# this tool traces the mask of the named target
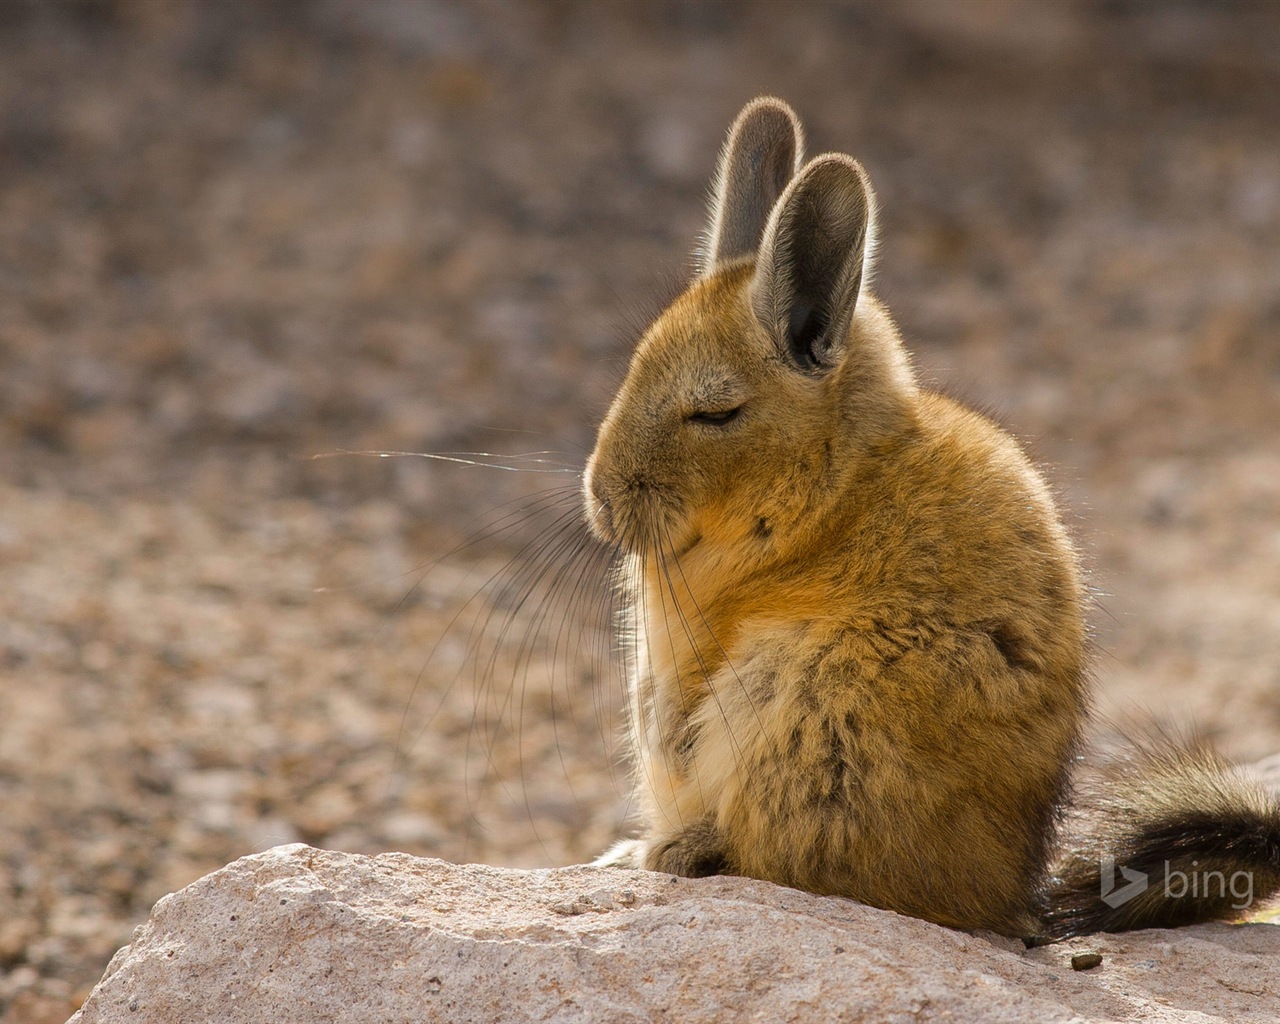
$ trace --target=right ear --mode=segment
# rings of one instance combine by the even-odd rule
[[[761,246],[751,287],[751,303],[754,314],[794,365],[805,371],[821,371],[835,366],[843,352],[864,279],[869,275],[874,236],[875,197],[861,164],[843,154],[828,154],[814,159],[795,177],[780,198],[768,224]]]
[[[755,255],[774,205],[799,168],[803,157],[803,131],[795,112],[783,101],[770,97],[760,97],[747,104],[733,123],[718,166],[706,238],[698,259],[700,277],[709,276],[728,262]]]

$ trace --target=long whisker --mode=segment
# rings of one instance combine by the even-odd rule
[[[580,586],[573,588],[574,583],[581,584],[586,570],[599,552],[586,531],[566,531],[570,543],[567,556],[558,551],[555,557],[564,559],[548,587],[546,597],[525,630],[519,649],[527,651],[521,678],[519,709],[517,713],[517,749],[520,767],[520,775],[528,809],[524,733],[525,711],[529,672],[533,659],[530,637],[543,634],[545,621],[554,613],[561,614],[561,625],[556,635],[549,662],[553,673],[549,690],[552,745],[558,756],[563,777],[570,783],[569,791],[579,812],[583,810],[572,785],[556,704],[554,672],[560,664],[560,644],[566,628],[572,633],[579,623],[574,620],[575,597],[585,589]],[[530,821],[537,836],[537,826],[530,809]],[[566,588],[570,588],[566,607],[562,607]]]
[[[473,701],[472,726],[469,735],[474,734],[480,711],[480,696],[484,696],[486,711],[497,724],[493,729],[500,729],[504,707],[510,698],[496,709],[489,704],[498,656],[511,629],[548,570],[547,552],[562,546],[565,526],[578,517],[576,506],[555,520],[548,532],[529,545],[496,576],[501,576],[513,567],[509,581],[504,583],[489,607],[478,629],[474,625],[468,637],[468,649],[474,649],[476,638],[488,636],[495,612],[518,582],[520,595],[514,606],[507,608],[500,628],[493,640],[488,659],[473,675],[477,691],[477,700]],[[503,791],[511,795],[494,760],[494,749],[497,733],[490,729],[485,757],[491,777],[497,777]],[[531,580],[525,577],[530,570],[533,574]]]
[[[622,620],[626,603],[619,605],[619,597],[623,593],[626,556],[620,544],[598,546],[604,557],[602,576],[604,585],[595,589],[589,621],[601,624],[594,630],[596,641],[591,660],[592,665],[605,668],[604,679],[621,680],[623,694],[632,674],[628,661],[631,654],[627,624]],[[608,763],[615,790],[626,796],[622,819],[627,821],[636,792],[634,784],[618,789],[617,760],[617,736],[608,725],[618,701],[610,698],[609,687],[591,686],[591,695],[595,716],[597,734],[606,738]],[[593,514],[590,526],[605,512],[601,505]],[[616,663],[619,675],[615,676],[611,670]],[[637,748],[628,745],[623,748],[629,751]]]
[[[431,571],[448,559],[455,557],[506,533],[527,521],[530,517],[571,499],[576,508],[578,497],[577,488],[556,488],[541,494],[530,500],[518,499],[500,506],[500,510],[518,501],[525,501],[521,506],[417,570],[419,577],[393,608],[393,613],[400,611],[417,591]],[[458,620],[496,578],[509,567],[510,563],[483,582],[474,595],[463,604],[440,633],[428,654],[414,682],[402,713],[393,750],[392,780],[401,767],[401,759],[406,753],[403,742],[409,714],[427,669],[445,638],[450,635]],[[443,707],[452,688],[452,683],[440,696],[436,709],[428,718],[426,728]],[[534,542],[530,541],[523,550],[527,550]]]
[[[540,600],[526,623],[516,647],[518,653],[514,672],[520,677],[520,694],[516,714],[516,748],[524,804],[534,833],[545,853],[549,853],[537,828],[528,796],[528,777],[526,769],[524,734],[525,711],[530,669],[534,660],[534,638],[541,635],[547,618],[556,609],[566,582],[574,580],[581,552],[589,550],[587,539],[579,528],[557,530],[556,543],[545,552],[545,564],[532,584],[529,593],[539,593]],[[554,675],[550,694],[552,701],[551,716],[554,742],[566,779],[569,773],[560,742],[554,704]],[[505,719],[514,700],[514,686],[507,694],[497,712],[500,722]],[[519,608],[507,621],[513,624],[519,613]],[[552,573],[549,586],[543,583],[547,573]],[[554,673],[556,662],[553,655],[550,665]]]
[[[500,587],[500,592],[506,592],[519,580],[529,554],[545,546],[546,538],[539,536],[528,541],[499,569],[489,575],[466,602],[456,611],[435,641],[415,681],[413,693],[416,693],[426,672],[446,638],[455,635],[454,631],[463,615],[476,606],[497,581],[506,580]],[[402,743],[409,708],[412,704],[412,693],[402,720],[401,735],[397,741],[397,752],[401,757],[418,744],[447,704],[450,696],[466,668],[464,664],[440,691],[434,707],[409,744]],[[561,504],[572,495],[573,505],[571,510],[562,514],[558,521],[567,521],[568,517],[577,514],[577,492],[565,490],[558,494],[539,499],[530,505],[541,512]],[[472,649],[477,637],[483,635],[483,628],[472,622],[467,639],[467,648]],[[473,705],[472,717],[473,727],[478,713]],[[493,613],[493,607],[490,603],[486,626]]]
[[[610,700],[610,688],[607,684],[613,677],[609,670],[611,645],[611,633],[616,620],[615,590],[612,584],[613,572],[620,553],[619,549],[593,544],[599,563],[594,575],[602,585],[580,591],[579,605],[571,609],[572,621],[591,623],[591,645],[589,663],[594,669],[592,683],[589,689],[597,735],[605,738],[607,755],[611,768],[611,776],[616,783],[616,775],[612,770],[617,736],[608,724],[617,700]],[[597,685],[603,679],[606,685]]]
[[[604,585],[619,550],[596,542],[582,520],[581,489],[572,484],[503,506],[507,511],[487,530],[434,559],[400,602],[405,604],[433,568],[451,556],[473,550],[486,539],[530,524],[530,515],[541,527],[500,567],[475,575],[482,581],[470,598],[454,609],[420,669],[396,739],[393,775],[432,728],[466,674],[474,681],[468,724],[465,715],[457,722],[463,738],[460,796],[471,809],[457,835],[466,853],[488,826],[478,812],[498,795],[523,807],[534,837],[548,860],[554,857],[544,815],[537,807],[535,783],[552,763],[532,748],[533,698],[538,700],[537,721],[550,723],[550,732],[542,742],[552,744],[580,817],[584,812],[581,792],[573,788],[573,731],[564,727],[575,719],[572,709],[590,692],[597,734],[612,737],[614,731],[606,725],[607,689],[594,683],[608,675],[582,662],[594,656],[593,666],[610,664],[613,587]],[[413,701],[448,639],[473,655],[433,682],[431,708],[419,728],[408,725]],[[549,674],[542,672],[542,662],[548,657]],[[501,755],[507,747],[515,759]],[[529,453],[530,461],[545,453]],[[565,677],[563,692],[557,674]]]
[[[575,646],[575,632],[580,642],[586,632],[593,644],[587,662],[592,669],[593,680],[605,652],[601,648],[600,609],[608,609],[611,595],[602,573],[611,561],[611,552],[597,543],[590,533],[584,529],[577,546],[569,555],[569,562],[574,570],[563,578],[571,580],[576,576],[579,585],[568,592],[559,627],[554,636],[551,663],[559,666],[563,657],[571,657]],[[590,690],[599,733],[605,733],[598,687],[592,686]],[[570,677],[566,679],[565,696],[571,704],[582,682]],[[559,721],[555,713],[554,685],[552,691],[553,728],[558,736]],[[557,748],[563,763],[563,747],[557,743]],[[583,585],[589,578],[592,586]]]
[[[485,678],[490,678],[496,666],[498,652],[530,598],[541,592],[541,586],[548,573],[560,574],[564,568],[558,563],[565,550],[575,542],[574,528],[578,512],[576,508],[557,519],[533,548],[530,556],[522,558],[520,568],[512,575],[512,583],[520,582],[520,597],[504,618],[485,667]],[[525,631],[517,650],[525,651],[536,627],[536,621],[526,625]],[[496,607],[492,604],[479,635],[486,635]],[[505,584],[497,596],[500,604],[514,587]]]
[[[473,624],[466,645],[468,649],[484,649],[476,638],[483,638],[490,645],[487,661],[474,663],[471,724],[468,729],[464,761],[470,766],[472,738],[476,736],[482,711],[488,723],[483,747],[486,770],[480,781],[480,788],[473,796],[468,775],[464,780],[464,787],[473,806],[477,806],[488,780],[495,780],[500,790],[511,800],[515,798],[503,773],[495,762],[495,756],[511,697],[510,688],[500,704],[493,703],[499,653],[504,650],[508,633],[520,618],[528,601],[541,591],[541,579],[555,561],[556,553],[577,515],[576,506],[556,519],[548,531],[514,558],[496,577],[503,580],[496,593],[492,595],[483,619]],[[532,817],[524,775],[523,751],[517,743],[523,802],[534,827],[534,833],[545,854],[549,853]],[[489,632],[498,608],[505,610],[497,635]],[[506,596],[514,591],[520,595],[514,605],[508,605]],[[526,628],[525,639],[516,651],[527,650],[530,631]],[[520,657],[518,653],[514,673],[519,671]]]
[[[528,455],[516,454],[469,453],[430,453],[382,450],[356,450],[337,449],[311,455],[307,459],[314,460],[348,456],[387,458],[418,458],[513,472],[535,473],[570,474],[581,476],[582,470],[577,467],[568,466],[534,456],[553,453],[539,452]],[[510,461],[524,459],[534,463],[548,465],[552,468],[530,468],[526,466],[516,466],[499,463],[477,461],[482,458],[499,459]]]

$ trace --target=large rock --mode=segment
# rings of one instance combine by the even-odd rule
[[[1118,1021],[1273,1022],[1280,1019],[1280,929],[1272,925],[1212,926],[1088,938],[1028,952],[1012,941],[965,934],[852,903],[739,878],[681,879],[653,873],[582,867],[528,872],[391,855],[368,858],[293,845],[246,857],[161,900],[129,946],[120,951],[72,1024],[168,1022],[449,1022],[828,1021]],[[1103,964],[1084,973],[1071,969],[1073,952],[1100,952]]]

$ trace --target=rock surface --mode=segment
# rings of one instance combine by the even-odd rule
[[[1219,925],[1088,938],[1030,951],[1009,940],[964,934],[852,903],[738,878],[687,880],[659,874],[584,867],[528,871],[449,863],[397,854],[368,858],[294,844],[239,860],[160,901],[70,1024],[173,1021],[263,1022],[540,1021],[1016,1021],[1270,1022],[1280,1018],[1280,928],[1267,924]],[[1073,954],[1100,952],[1103,964],[1087,972],[1072,970]]]

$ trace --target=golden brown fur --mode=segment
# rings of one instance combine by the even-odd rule
[[[1042,934],[1050,854],[1086,706],[1084,596],[1079,566],[1047,487],[1014,440],[989,420],[916,384],[892,319],[866,288],[874,242],[874,198],[861,167],[845,156],[819,157],[787,182],[774,172],[800,161],[799,122],[779,101],[761,100],[744,109],[725,149],[701,276],[645,333],[589,461],[585,496],[594,529],[626,554],[621,577],[629,591],[630,715],[645,832],[602,860],[693,875],[727,871],[856,899],[942,923],[1030,937]],[[758,254],[740,251],[749,233],[758,232]]]

